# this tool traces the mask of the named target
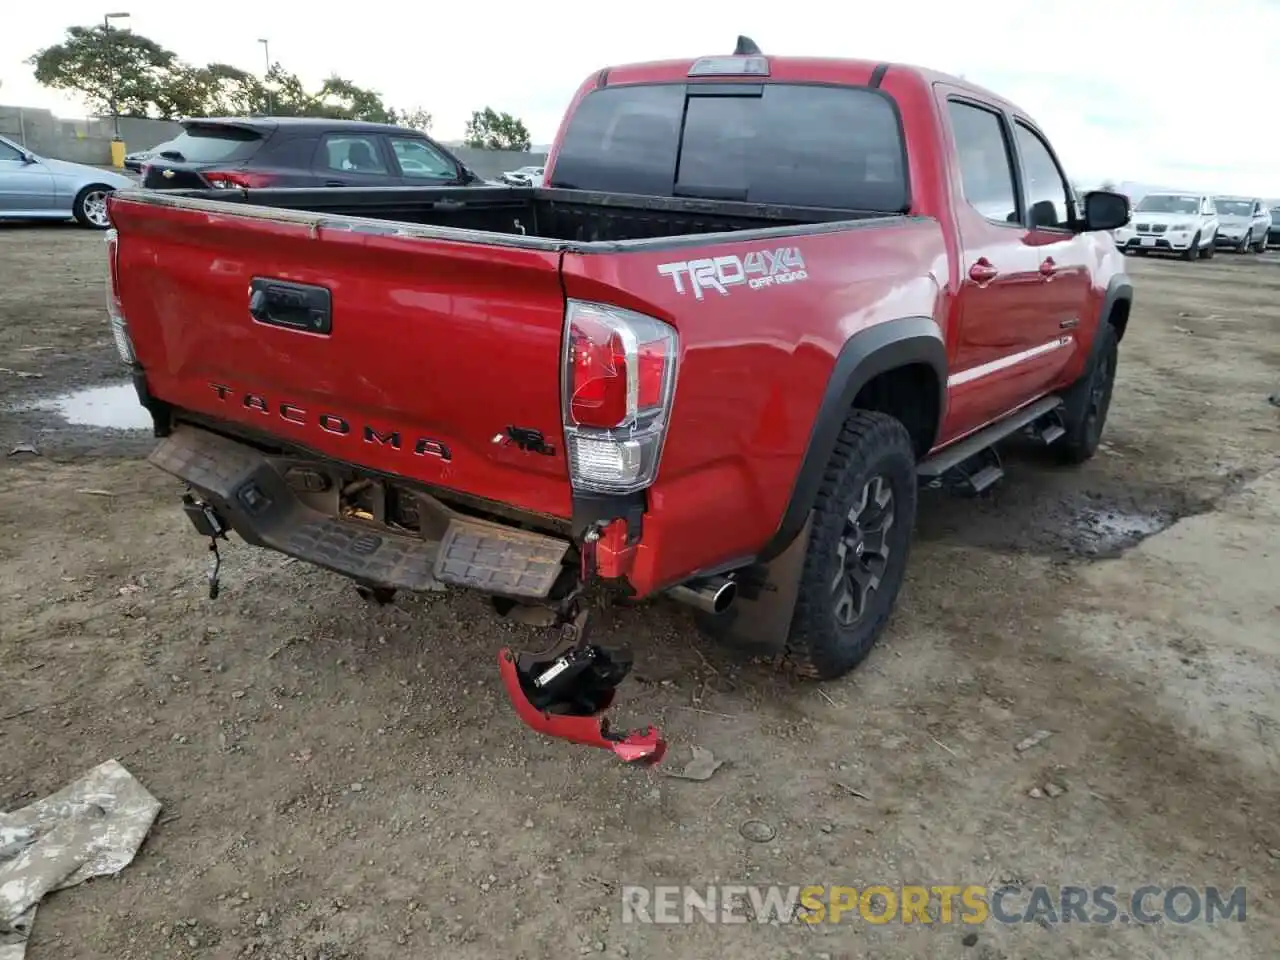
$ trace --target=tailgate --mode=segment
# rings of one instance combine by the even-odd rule
[[[256,215],[181,208],[115,197],[110,214],[118,232],[117,283],[123,313],[151,394],[177,407],[265,433],[333,458],[551,516],[570,516],[571,491],[563,453],[560,377],[564,306],[558,250],[395,235],[390,224],[318,225]],[[546,445],[504,442],[503,437],[538,430]]]

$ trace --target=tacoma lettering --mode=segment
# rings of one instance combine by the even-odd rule
[[[248,410],[254,410],[270,417],[274,409],[280,420],[295,425],[317,427],[330,435],[346,437],[353,434],[352,422],[333,411],[310,414],[306,408],[288,401],[273,404],[262,394],[237,391],[225,384],[211,383],[209,385],[220,401],[235,403]],[[401,430],[381,430],[369,424],[356,424],[356,432],[363,442],[396,451],[403,451],[406,445]],[[411,455],[436,458],[445,461],[452,461],[451,449],[443,442],[431,437],[417,437],[411,443]]]

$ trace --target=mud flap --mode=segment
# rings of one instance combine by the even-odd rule
[[[766,565],[755,578],[760,586],[751,588],[743,581],[733,605],[726,614],[713,618],[709,626],[720,640],[748,651],[764,654],[779,654],[783,652],[790,630],[812,526],[811,513],[801,531],[784,551]]]

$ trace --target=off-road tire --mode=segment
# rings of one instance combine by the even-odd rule
[[[1200,253],[1200,259],[1213,259],[1216,254],[1217,247],[1216,232],[1211,238],[1210,242]]]
[[[1191,261],[1196,260],[1200,253],[1199,249],[1200,235],[1196,234],[1193,240],[1181,256],[1185,260]]]
[[[1245,254],[1251,252],[1254,244],[1252,230],[1249,230],[1236,247],[1235,252],[1239,254]]]
[[[850,671],[865,659],[885,628],[902,585],[917,507],[917,481],[913,443],[901,421],[882,413],[854,409],[845,420],[814,503],[811,531],[803,566],[795,610],[785,648],[784,664],[804,678],[831,679]],[[875,477],[891,491],[893,519],[884,536],[888,548],[878,587],[869,594],[860,616],[850,626],[838,623],[834,584],[842,566],[841,545],[849,515]]]
[[[1117,330],[1111,323],[1104,321],[1100,326],[1097,335],[1100,339],[1086,374],[1065,392],[1062,420],[1066,433],[1053,446],[1062,462],[1069,464],[1080,464],[1092,458],[1101,440],[1114,386],[1118,356]]]

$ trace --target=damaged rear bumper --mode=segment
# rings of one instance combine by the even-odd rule
[[[150,463],[186,482],[206,499],[244,541],[313,563],[370,585],[419,591],[431,590],[442,583],[508,596],[536,599],[547,598],[560,575],[570,541],[463,515],[424,493],[412,493],[417,530],[393,529],[373,518],[340,517],[338,490],[299,491],[286,477],[292,469],[304,467],[324,479],[315,462],[267,455],[253,447],[184,423],[175,427],[150,455]]]

